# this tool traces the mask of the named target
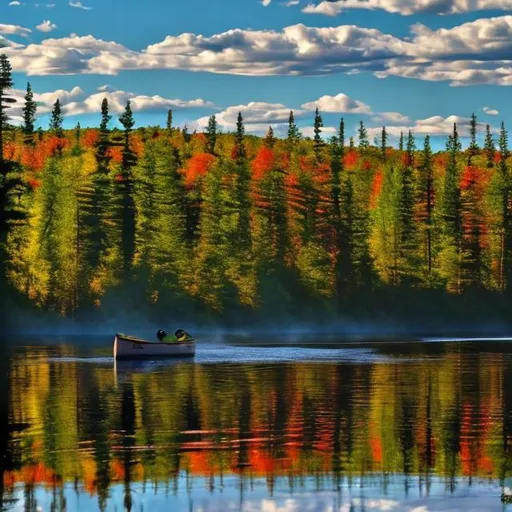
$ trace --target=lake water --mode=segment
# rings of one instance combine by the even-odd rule
[[[161,511],[333,512],[372,511],[495,511],[512,509],[512,440],[512,342],[384,343],[364,346],[328,344],[319,349],[305,345],[250,347],[223,342],[200,343],[195,360],[113,363],[110,339],[62,339],[57,342],[38,340],[23,341],[2,356],[2,398],[4,435],[1,492],[3,509],[21,511]]]

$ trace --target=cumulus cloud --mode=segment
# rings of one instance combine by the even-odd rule
[[[483,112],[487,114],[487,115],[491,115],[494,116],[499,115],[499,111],[495,109],[493,109],[489,107],[486,106],[482,108]]]
[[[57,28],[56,24],[50,22],[52,21],[48,20],[45,20],[40,24],[36,26],[36,29],[42,32],[50,32],[56,29]]]
[[[14,0],[12,1],[7,5],[12,6],[21,6],[22,4],[18,0]]]
[[[17,35],[21,36],[26,37],[32,32],[30,29],[17,25],[5,24],[0,24],[0,34],[11,35]]]
[[[405,125],[387,126],[387,131],[389,135],[398,137],[401,133],[406,133],[410,130],[414,135],[444,136],[450,135],[453,131],[454,123],[456,123],[459,135],[464,137],[470,135],[470,118],[453,115],[447,117],[443,117],[438,115],[424,119]],[[379,136],[381,132],[381,127],[376,128],[369,128],[368,132],[371,137]],[[478,126],[484,126],[480,124]]]
[[[364,113],[366,114],[371,113],[370,107],[364,103],[350,98],[346,95],[342,93],[334,96],[325,95],[315,101],[309,102],[302,105],[302,108],[306,110],[313,111],[317,108],[322,112],[335,113]]]
[[[490,10],[512,10],[512,0],[363,0],[341,0],[335,1],[329,0],[325,0],[318,3],[310,3],[303,8],[302,12],[309,14],[320,14],[330,16],[336,16],[345,10],[354,9],[383,10],[392,13],[397,13],[406,16],[421,13],[450,14],[457,14],[475,11]]]
[[[107,98],[109,102],[109,109],[111,113],[118,114],[123,111],[129,99],[133,111],[165,110],[170,108],[180,109],[214,107],[213,103],[201,99],[189,100],[169,99],[158,96],[152,96],[138,95],[134,93],[120,90],[109,90],[88,95],[79,86],[69,90],[61,89],[49,92],[41,93],[34,92],[34,99],[38,106],[38,115],[43,115],[51,112],[55,100],[60,99],[64,115],[80,115],[100,112],[103,99]],[[24,103],[25,90],[14,89],[11,94],[17,101],[9,113],[15,120],[21,118],[21,109]]]
[[[265,7],[266,7],[271,4],[271,0],[261,0],[262,5]]]
[[[256,102],[251,102],[245,105],[238,105],[229,107],[223,111],[216,114],[216,119],[219,127],[226,131],[233,131],[236,127],[238,113],[241,112],[244,119],[244,124],[247,132],[260,134],[267,132],[269,125],[278,131],[288,123],[290,108],[278,103]],[[194,126],[201,130],[207,127],[209,117],[205,116],[195,121]],[[305,114],[304,110],[294,110],[295,118]]]
[[[448,81],[453,85],[491,84],[512,85],[512,15],[477,20],[447,29],[432,30],[421,24],[412,25],[410,37],[399,38],[381,31],[351,25],[317,28],[300,24],[286,27],[279,31],[270,30],[262,31],[237,29],[209,36],[188,33],[168,37],[140,51],[132,50],[114,41],[106,42],[90,35],[81,37],[74,35],[58,39],[47,39],[38,44],[10,48],[5,52],[10,56],[14,69],[32,75],[89,73],[107,75],[114,75],[124,70],[163,69],[176,69],[251,76],[278,75],[324,75],[336,73],[357,73],[370,72],[380,78],[395,76],[433,81]]]

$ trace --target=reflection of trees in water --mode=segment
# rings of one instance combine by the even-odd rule
[[[33,501],[33,488],[39,484],[54,486],[56,511],[65,507],[62,484],[77,481],[78,487],[98,496],[99,509],[106,510],[111,485],[123,486],[125,509],[133,509],[133,483],[163,484],[174,493],[185,480],[190,485],[194,477],[206,477],[211,492],[219,487],[227,475],[239,475],[241,498],[255,478],[264,477],[271,494],[279,477],[287,477],[290,488],[301,485],[306,477],[314,477],[314,487],[334,486],[339,489],[360,479],[377,482],[385,489],[394,474],[402,475],[405,494],[418,476],[428,492],[432,477],[445,478],[449,488],[454,489],[459,476],[507,477],[511,472],[511,439],[512,381],[510,365],[504,357],[484,353],[478,357],[451,352],[434,361],[425,360],[406,364],[365,364],[303,363],[271,365],[210,365],[176,364],[150,372],[127,370],[116,382],[111,368],[75,363],[50,362],[43,356],[26,365],[15,364],[11,367],[10,394],[12,422],[26,421],[31,426],[8,440],[8,455],[16,454],[17,466],[9,461],[5,481],[11,491],[14,482],[25,482],[26,503]]]

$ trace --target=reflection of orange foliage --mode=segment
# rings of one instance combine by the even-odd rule
[[[382,442],[380,438],[378,437],[372,437],[370,440],[372,455],[373,460],[378,463],[382,463],[383,459],[383,453]]]
[[[5,485],[13,486],[17,483],[22,482],[28,485],[44,484],[51,486],[58,484],[61,480],[52,469],[48,468],[41,462],[38,463],[24,466],[21,470],[4,472],[3,480]]]
[[[210,170],[214,163],[216,159],[213,155],[204,153],[199,153],[199,154],[192,156],[188,161],[184,169],[185,182],[187,186],[191,186],[195,184],[198,179],[202,177]]]
[[[125,470],[124,465],[120,460],[116,459],[115,458],[112,462],[111,469],[111,478],[115,481],[123,481],[125,477]]]

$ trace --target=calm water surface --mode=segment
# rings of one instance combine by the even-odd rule
[[[512,343],[482,342],[395,343],[363,346],[332,345],[322,349],[290,346],[244,347],[222,342],[200,344],[195,360],[114,363],[110,356],[111,340],[62,340],[52,343],[41,340],[19,343],[2,357],[2,415],[10,433],[3,441],[3,485],[0,489],[3,509],[21,511],[124,511],[320,511],[494,511],[512,509],[512,437]]]

